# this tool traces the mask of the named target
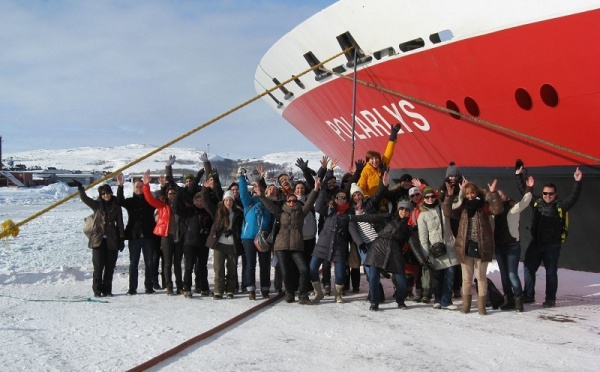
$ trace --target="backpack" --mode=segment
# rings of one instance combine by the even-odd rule
[[[82,231],[86,236],[89,239],[93,230],[93,227],[95,214],[92,214],[84,218],[84,223]]]
[[[565,242],[568,235],[568,229],[569,221],[568,212],[564,212],[562,209],[560,201],[557,201],[556,203],[559,216],[561,220],[562,225],[561,238],[561,242]],[[542,200],[541,198],[538,198],[534,203],[533,207],[536,208],[537,206]]]
[[[495,285],[493,281],[489,278],[487,278],[488,290],[486,305],[486,307],[492,307],[493,309],[497,309],[504,304],[504,296]],[[477,279],[475,279],[475,286],[477,293],[478,291]]]

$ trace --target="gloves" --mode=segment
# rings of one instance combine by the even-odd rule
[[[125,246],[125,240],[123,239],[119,239],[119,251],[122,252],[124,250]]]
[[[296,166],[300,168],[303,172],[304,171],[308,168],[308,161],[309,160],[305,161],[301,158],[298,158],[296,162]]]
[[[207,153],[203,152],[204,153],[201,153],[200,157],[200,161],[204,163],[209,161],[208,158],[208,157]]]
[[[427,261],[425,261],[422,266],[423,269],[426,270],[435,271],[435,267],[431,262]]]
[[[176,157],[175,155],[170,155],[168,160],[166,162],[166,166],[171,166],[175,163]]]
[[[72,179],[72,183],[79,189],[77,190],[84,190],[84,188],[81,182],[78,181],[74,179]]]
[[[366,164],[364,160],[362,159],[358,159],[355,163],[356,168],[355,169],[355,173],[356,173],[360,174],[364,168]]]
[[[246,169],[242,167],[239,167],[238,170],[238,175],[240,176],[244,176],[246,173]]]
[[[390,141],[396,142],[397,139],[397,135],[400,130],[401,126],[400,123],[398,123],[393,127],[391,129],[391,133],[389,138],[389,142]]]
[[[515,165],[515,170],[519,170],[520,168],[524,166],[524,162],[520,159],[517,159]]]
[[[367,246],[364,242],[363,244],[361,244],[358,248],[360,252],[366,254],[368,250]]]

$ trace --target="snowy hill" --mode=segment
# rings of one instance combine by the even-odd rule
[[[126,146],[108,147],[85,147],[66,149],[43,149],[33,151],[3,154],[3,162],[6,166],[10,160],[16,165],[23,164],[29,169],[36,167],[43,169],[54,167],[58,169],[78,170],[83,172],[104,171],[113,171],[153,151],[157,147],[138,144],[131,144]],[[170,147],[128,168],[124,173],[140,173],[148,169],[152,171],[160,171],[164,168],[165,162],[170,155],[176,155],[177,161],[174,166],[174,170],[181,169],[200,169],[202,165],[199,158],[203,151],[195,148],[188,148]],[[298,171],[294,164],[297,158],[302,158],[309,161],[309,165],[316,170],[319,166],[319,162],[323,154],[319,152],[282,152],[265,155],[259,158],[237,159],[230,159],[240,163],[261,162],[277,164]],[[209,154],[210,161],[222,161],[226,159],[216,154]]]

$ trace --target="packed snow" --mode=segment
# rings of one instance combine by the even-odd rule
[[[392,282],[383,279],[387,299],[378,312],[368,312],[367,285],[363,275],[360,294],[347,294],[345,304],[336,303],[328,296],[319,305],[305,306],[278,301],[150,369],[153,370],[182,371],[362,371],[421,370],[449,371],[464,370],[528,370],[595,371],[600,362],[600,274],[559,269],[558,307],[547,309],[542,307],[545,280],[542,268],[538,273],[537,304],[526,305],[524,313],[488,309],[488,316],[479,316],[476,311],[466,315],[457,311],[437,310],[426,304],[407,302],[408,310],[399,310],[392,299]],[[126,250],[119,254],[112,298],[93,298],[92,293],[92,270],[91,253],[82,230],[83,218],[91,212],[77,197],[24,225],[18,237],[0,243],[0,364],[5,371],[122,371],[135,367],[255,306],[263,300],[249,301],[247,295],[239,294],[233,299],[217,301],[207,297],[166,296],[164,291],[127,297],[129,256]],[[27,189],[0,188],[0,220],[20,221],[77,190],[59,183],[47,187]],[[500,288],[497,266],[492,262],[488,274]],[[126,183],[125,195],[132,195],[131,184]],[[214,274],[209,263],[209,281]],[[96,198],[96,189],[87,192]],[[144,265],[140,263],[140,279]]]

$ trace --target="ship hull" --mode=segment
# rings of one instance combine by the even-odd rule
[[[373,58],[358,66],[355,73],[346,55],[325,64],[326,69],[340,72],[316,79],[314,73],[301,76],[296,83],[286,84],[289,93],[277,91],[264,100],[328,156],[339,158],[342,169],[351,170],[353,161],[371,150],[383,152],[388,140],[390,127],[400,122],[401,129],[390,165],[393,179],[407,172],[437,187],[443,180],[449,161],[454,161],[466,177],[484,186],[496,177],[506,193],[518,198],[514,177],[515,159],[523,159],[537,186],[554,181],[561,197],[566,197],[573,187],[573,173],[577,166],[583,171],[585,187],[580,200],[570,216],[570,233],[560,261],[561,267],[600,272],[600,230],[596,228],[600,199],[592,192],[600,186],[600,149],[594,141],[600,137],[597,115],[600,111],[600,70],[595,66],[600,59],[600,48],[595,41],[600,39],[600,1],[576,1],[568,3],[552,0],[539,5],[508,0],[500,4],[465,1],[460,3],[426,0],[419,2],[342,0],[303,23],[279,41],[263,58],[255,76],[255,84],[259,92],[272,85],[273,76],[282,81],[308,67],[304,55],[309,51],[323,60],[342,50],[335,37],[349,32],[362,52]],[[532,217],[529,210],[523,213],[521,233],[523,254],[530,238],[528,227]],[[418,38],[425,42],[419,49],[402,51],[402,41]],[[427,36],[446,29],[452,36],[447,40],[434,44]],[[453,115],[450,108],[464,116]]]

